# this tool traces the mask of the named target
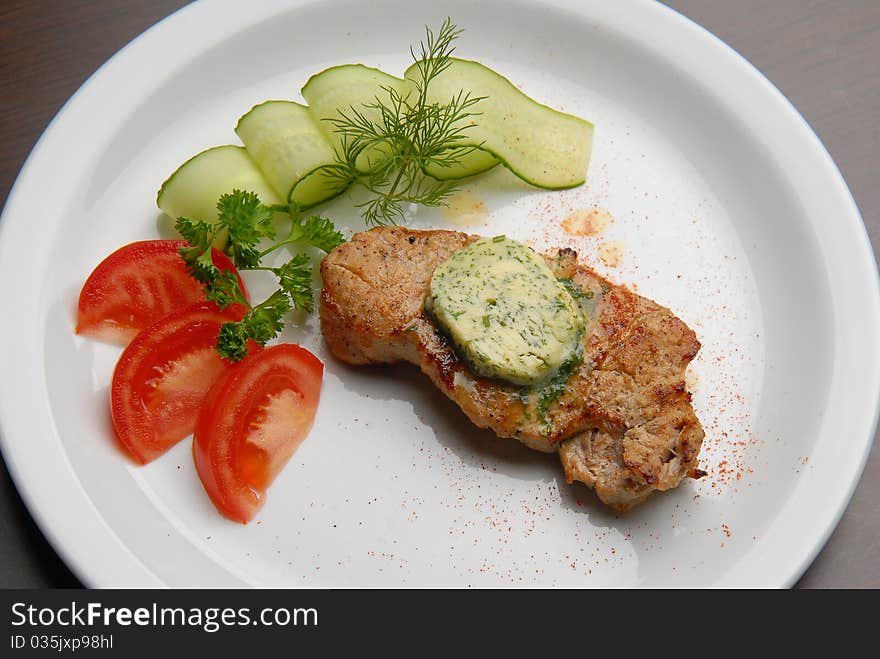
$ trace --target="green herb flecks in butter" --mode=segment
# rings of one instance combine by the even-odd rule
[[[595,307],[594,292],[589,290],[584,290],[569,278],[558,279],[569,292],[573,298],[578,304],[585,322],[588,322],[594,318],[596,312]]]
[[[565,365],[577,357],[584,321],[578,305],[563,283],[557,280],[542,257],[527,247],[503,236],[479,240],[456,252],[436,269],[432,277],[426,303],[426,309],[454,343],[462,357],[477,375],[501,379],[519,385],[533,385],[547,381]]]

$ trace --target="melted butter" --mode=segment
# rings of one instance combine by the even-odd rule
[[[600,208],[578,209],[568,215],[562,222],[562,228],[568,233],[572,235],[587,236],[593,236],[601,234],[614,220],[613,216],[606,210]]]
[[[447,204],[443,209],[443,217],[452,224],[459,227],[472,227],[484,225],[488,219],[489,213],[488,209],[483,201],[472,193],[467,191],[461,191],[450,196],[447,200]]]
[[[605,265],[609,267],[617,267],[622,263],[624,253],[623,244],[619,241],[606,241],[599,245],[598,251],[600,258]]]
[[[476,374],[521,385],[531,385],[545,381],[570,361],[579,348],[584,321],[575,301],[565,286],[556,279],[543,258],[521,243],[498,236],[481,239],[459,250],[437,267],[432,276],[425,308],[456,346],[460,355]]]

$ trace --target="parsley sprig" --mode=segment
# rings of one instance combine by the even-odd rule
[[[279,267],[261,266],[264,258],[284,246],[313,247],[327,253],[343,242],[344,238],[329,219],[318,216],[302,217],[297,206],[264,205],[254,192],[235,190],[221,196],[217,204],[218,220],[214,223],[183,217],[176,219],[175,227],[188,244],[180,252],[192,276],[203,284],[206,297],[223,309],[232,304],[241,304],[249,307],[241,321],[225,323],[221,328],[216,347],[221,356],[235,363],[247,355],[247,342],[252,340],[262,345],[275,338],[284,326],[283,317],[294,308],[309,312],[314,308],[312,285],[312,259],[308,253],[297,253]],[[212,246],[225,241],[224,249],[239,270],[263,270],[274,273],[280,287],[265,300],[253,306],[249,304],[234,272],[219,269],[212,261]],[[290,230],[286,236],[277,241],[273,220],[276,212],[288,213],[290,220]],[[275,241],[266,248],[260,249],[266,240]]]
[[[413,88],[404,93],[390,86],[383,86],[381,95],[361,107],[339,108],[338,117],[326,119],[341,138],[336,161],[327,173],[343,187],[350,183],[359,183],[370,192],[370,199],[358,205],[368,226],[393,224],[402,219],[409,205],[440,206],[459,187],[454,181],[438,181],[425,173],[432,168],[451,168],[461,163],[462,159],[480,147],[466,143],[466,132],[477,113],[471,109],[485,97],[476,97],[461,91],[445,103],[428,102],[429,83],[449,67],[454,49],[453,43],[462,31],[447,18],[436,34],[426,27],[426,40],[421,42],[419,54],[410,49],[418,73],[412,80]]]

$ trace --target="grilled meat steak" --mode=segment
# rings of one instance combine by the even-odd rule
[[[514,437],[535,450],[559,453],[567,482],[580,481],[593,488],[603,502],[620,513],[645,500],[653,491],[673,489],[686,477],[701,477],[697,462],[704,432],[692,408],[684,380],[685,369],[701,347],[693,332],[667,309],[606,280],[577,262],[577,254],[569,248],[544,256],[557,278],[566,280],[585,313],[584,360],[555,391],[531,390],[473,374],[423,309],[432,273],[443,260],[478,237],[451,231],[418,231],[397,227],[380,227],[358,234],[323,258],[321,269],[323,284],[320,307],[321,328],[330,350],[338,359],[351,364],[410,362],[417,365],[478,427],[491,429],[500,437]]]

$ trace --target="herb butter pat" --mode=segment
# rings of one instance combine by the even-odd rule
[[[431,280],[425,306],[441,328],[451,339],[462,357],[478,375],[500,379],[519,385],[535,385],[546,381],[576,353],[583,330],[584,321],[576,303],[564,285],[557,280],[542,257],[526,246],[502,236],[481,239],[456,252],[436,269]]]

